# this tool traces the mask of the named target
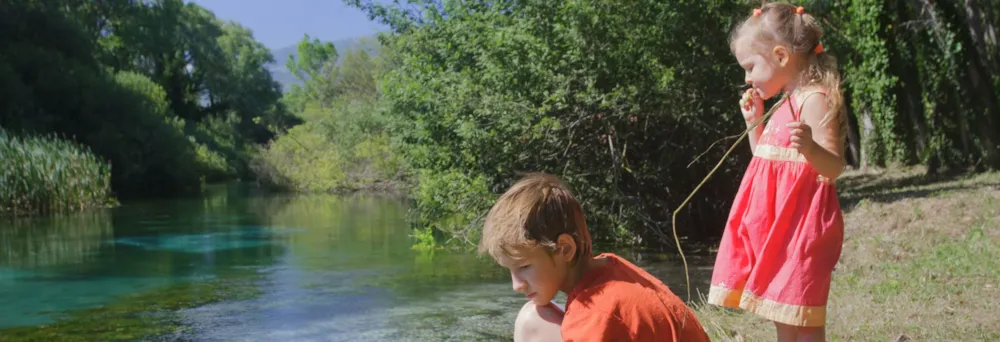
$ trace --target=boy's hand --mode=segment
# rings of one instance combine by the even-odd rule
[[[790,130],[790,147],[794,148],[804,155],[808,155],[816,145],[816,143],[813,138],[811,128],[808,124],[800,121],[794,121],[786,124],[786,125]]]
[[[763,113],[763,102],[758,92],[753,88],[749,88],[744,92],[740,102],[741,111],[745,121],[749,123],[758,119]]]

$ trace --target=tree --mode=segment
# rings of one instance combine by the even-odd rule
[[[337,67],[338,53],[331,42],[322,42],[317,39],[311,39],[306,34],[297,46],[297,55],[289,55],[286,66],[304,85],[292,85],[290,93],[299,94],[304,98],[315,102],[323,108],[328,108],[335,97],[339,95],[334,82],[337,76]]]

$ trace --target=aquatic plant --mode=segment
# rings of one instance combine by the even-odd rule
[[[177,338],[186,334],[191,328],[179,315],[179,311],[224,301],[236,301],[254,298],[259,295],[259,289],[249,281],[234,281],[231,276],[203,282],[177,284],[153,291],[120,297],[109,305],[72,311],[62,315],[53,323],[37,326],[25,326],[0,329],[0,341],[129,341],[162,338]]]
[[[111,165],[97,157],[86,147],[66,139],[51,135],[34,136],[26,135],[15,135],[0,128],[0,160],[4,160],[0,167],[0,215],[11,215],[16,216],[74,211],[111,204],[115,201],[111,193],[110,182]]]

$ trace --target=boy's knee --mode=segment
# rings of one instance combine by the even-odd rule
[[[564,312],[553,305],[537,306],[530,301],[523,305],[519,312],[515,322],[514,337],[514,342],[549,341],[561,341],[560,326]]]

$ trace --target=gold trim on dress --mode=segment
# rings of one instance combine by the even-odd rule
[[[787,304],[759,297],[747,291],[734,290],[718,285],[711,285],[707,302],[714,305],[733,308],[740,308],[761,316],[766,319],[794,326],[813,327],[820,327],[825,325],[826,315],[826,306],[808,306]]]
[[[711,304],[738,309],[741,295],[740,291],[732,290],[720,285],[712,285],[710,288],[707,301]]]
[[[740,302],[740,307],[746,310],[757,314],[769,320],[778,322],[790,325],[808,327],[820,327],[825,325],[826,313],[826,306],[809,306],[786,304],[756,296],[749,292],[743,292]]]
[[[758,144],[753,154],[753,155],[764,159],[780,161],[784,161],[807,162],[806,158],[798,150],[790,148],[775,146],[774,145]]]
[[[778,161],[786,161],[808,163],[807,159],[799,152],[795,149],[764,144],[758,144],[753,154],[755,156],[764,159]],[[825,184],[834,185],[835,181],[821,175],[817,175],[817,182]]]

